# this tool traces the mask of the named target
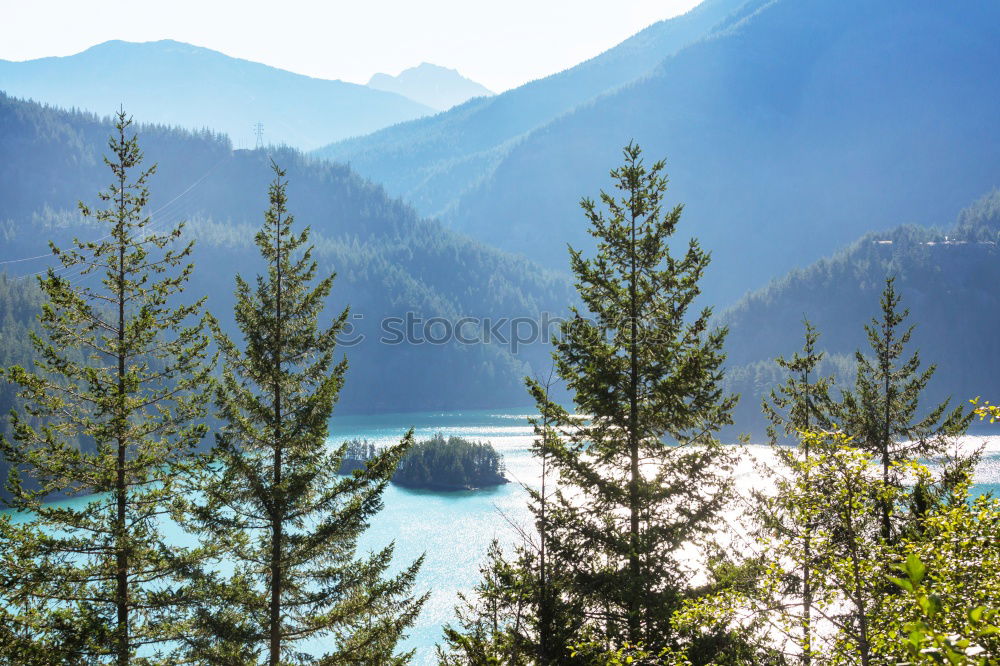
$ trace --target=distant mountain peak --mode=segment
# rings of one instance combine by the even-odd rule
[[[122,106],[139,121],[194,129],[209,128],[229,134],[237,146],[254,146],[257,140],[251,129],[259,122],[265,127],[264,143],[278,145],[285,144],[308,149],[434,113],[436,109],[400,95],[357,84],[311,77],[225,54],[211,49],[170,39],[142,42],[108,40],[71,56],[42,58],[20,62],[0,61],[0,88],[9,94],[58,106],[78,108],[104,115]],[[286,104],[292,98],[296,105]]]
[[[474,97],[491,96],[495,93],[480,84],[461,75],[457,70],[422,61],[419,65],[405,70],[396,76],[380,73],[373,75],[367,85],[374,89],[400,94],[422,104],[443,111],[462,103]]]
[[[118,51],[124,49],[140,49],[146,51],[155,51],[171,53],[185,53],[189,54],[200,53],[215,53],[219,55],[223,55],[208,48],[171,39],[167,39],[144,41],[135,41],[112,39],[94,45],[79,53],[91,53],[109,51]]]

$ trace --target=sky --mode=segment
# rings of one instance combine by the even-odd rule
[[[310,76],[364,83],[377,71],[394,75],[423,61],[453,68],[497,93],[559,71],[599,54],[652,23],[685,12],[700,0],[416,0],[305,0],[218,2],[207,0],[173,0],[169,2],[90,0],[0,0],[0,59],[19,60],[74,54],[107,40],[146,41],[174,39]]]

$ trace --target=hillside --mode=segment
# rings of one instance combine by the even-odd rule
[[[480,84],[461,75],[459,71],[424,62],[415,67],[407,69],[395,76],[383,73],[378,73],[372,76],[367,85],[374,89],[397,93],[434,109],[444,111],[475,97],[494,95],[491,91]]]
[[[735,26],[687,48],[662,63],[654,74],[562,117],[520,141],[477,189],[465,195],[449,219],[454,227],[504,249],[521,252],[552,267],[563,266],[566,242],[586,247],[589,243],[577,205],[581,193],[593,196],[607,180],[607,166],[618,163],[621,146],[634,138],[650,160],[666,156],[672,180],[672,200],[686,203],[688,229],[713,253],[714,263],[704,283],[711,300],[725,304],[786,271],[819,258],[889,220],[934,225],[1000,180],[1000,41],[1000,4],[985,0],[943,4],[926,0],[776,0]]]
[[[747,296],[719,316],[717,321],[731,328],[727,343],[729,389],[743,394],[737,417],[738,428],[759,434],[764,430],[759,410],[761,395],[782,378],[772,359],[779,355],[789,356],[802,347],[802,318],[807,317],[821,333],[820,347],[829,353],[822,373],[838,375],[838,381],[854,385],[853,353],[857,349],[868,350],[863,325],[878,313],[879,299],[886,277],[893,276],[915,328],[911,342],[925,364],[936,363],[938,369],[929,388],[927,405],[950,396],[961,403],[980,394],[996,402],[1000,387],[996,369],[1000,364],[1000,297],[995,286],[1000,282],[1000,190],[995,190],[963,211],[948,231],[903,225],[887,232],[866,234],[848,247],[805,268],[794,271]]]
[[[424,215],[435,216],[447,213],[462,194],[489,176],[511,148],[525,135],[600,94],[623,85],[645,74],[666,57],[701,37],[748,0],[707,0],[685,15],[656,23],[615,47],[570,69],[529,83],[494,97],[473,99],[444,113],[391,127],[367,136],[343,141],[315,151],[317,156],[348,163],[360,174],[384,185],[392,195],[402,197]],[[766,0],[750,0],[750,4],[760,4]]]
[[[548,359],[544,344],[526,345],[513,354],[510,345],[492,335],[490,344],[414,343],[398,340],[401,323],[383,329],[385,317],[417,316],[410,339],[440,338],[443,326],[464,316],[486,319],[498,332],[496,316],[537,318],[540,311],[563,312],[573,293],[567,281],[521,258],[501,253],[418,217],[408,206],[388,198],[381,188],[355,175],[346,167],[315,162],[289,149],[274,152],[233,150],[224,137],[142,125],[138,135],[148,163],[159,163],[151,184],[153,221],[164,227],[180,219],[189,219],[189,233],[196,238],[195,275],[187,293],[191,299],[207,294],[209,309],[225,323],[231,320],[233,277],[237,271],[248,277],[261,268],[252,239],[266,209],[271,157],[288,171],[290,209],[300,225],[310,225],[321,270],[339,274],[327,310],[330,316],[349,303],[355,333],[366,336],[359,344],[344,347],[351,364],[341,401],[342,409],[369,412],[527,404],[521,378],[530,371],[529,362]],[[4,239],[0,270],[25,278],[56,263],[48,255],[47,240],[66,246],[73,235],[84,239],[99,231],[81,226],[75,205],[78,198],[93,204],[97,191],[106,186],[110,175],[101,160],[110,125],[91,115],[58,111],[0,96],[0,230]],[[484,340],[483,329],[472,323],[462,330],[465,339]],[[431,318],[438,318],[436,327],[426,327]]]
[[[311,149],[343,138],[365,134],[396,123],[433,113],[433,109],[396,94],[341,81],[312,78],[172,40],[142,43],[112,41],[103,43],[71,56],[44,58],[22,62],[0,61],[0,89],[8,94],[58,106],[106,114],[122,105],[144,121],[197,130],[205,128],[228,134],[238,147],[253,147],[257,142],[252,128],[259,122],[263,125],[265,144]]]
[[[566,266],[565,242],[586,248],[590,243],[577,203],[582,195],[596,196],[628,140],[638,141],[649,160],[666,156],[672,181],[671,201],[686,203],[686,227],[715,257],[704,286],[711,302],[730,303],[776,276],[817,259],[890,220],[924,225],[937,223],[1000,180],[1000,40],[1000,5],[990,0],[944,3],[927,0],[775,0],[747,4],[711,29],[680,30],[682,18],[691,28],[696,12],[726,14],[741,3],[703,5],[688,15],[649,28],[648,34],[661,34],[673,25],[674,53],[664,39],[647,53],[660,56],[647,75],[589,100],[559,95],[558,78],[536,82],[533,94],[543,101],[566,99],[558,116],[535,128],[515,99],[533,92],[529,87],[346,143],[320,153],[347,161],[427,212],[442,212],[447,224],[487,243],[528,256],[558,270]],[[495,120],[503,103],[523,122],[518,127]],[[593,64],[564,74],[596,82]],[[500,137],[492,132],[497,126],[512,130]]]

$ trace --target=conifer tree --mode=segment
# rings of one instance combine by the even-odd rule
[[[533,514],[536,533],[522,532],[511,556],[505,555],[496,541],[492,543],[481,569],[482,578],[471,597],[462,596],[456,611],[459,626],[445,625],[444,630],[445,645],[438,647],[439,664],[474,664],[487,663],[552,665],[573,662],[568,647],[576,642],[583,623],[583,607],[564,592],[567,567],[549,552],[550,525],[560,519],[559,509],[553,509],[552,503],[559,490],[554,488],[550,463],[553,447],[560,446],[557,424],[570,418],[564,409],[549,399],[552,380],[551,374],[544,383],[534,378],[525,379],[529,392],[537,398],[543,410],[540,415],[529,419],[535,434],[531,452],[541,465],[540,488],[524,486],[529,496],[529,511]]]
[[[438,666],[454,666],[500,664],[507,666],[524,666],[544,662],[537,656],[532,625],[536,622],[533,604],[537,587],[532,564],[523,557],[517,556],[512,560],[505,556],[498,541],[494,539],[487,550],[486,559],[480,569],[481,578],[470,596],[459,592],[459,605],[455,608],[458,627],[448,624],[443,627],[445,643],[437,647]],[[524,555],[525,551],[519,548],[519,554]]]
[[[224,426],[217,435],[214,461],[204,469],[203,502],[194,509],[194,525],[224,553],[224,564],[233,566],[233,576],[224,579],[217,572],[200,581],[204,603],[198,612],[201,630],[191,641],[193,655],[203,663],[288,664],[310,659],[299,650],[304,641],[321,642],[331,649],[313,657],[320,663],[392,664],[406,662],[408,655],[395,655],[396,645],[415,618],[425,599],[411,593],[420,560],[387,577],[394,546],[358,558],[356,541],[382,505],[381,495],[412,439],[412,434],[368,460],[365,468],[344,476],[337,476],[348,445],[330,447],[327,441],[328,422],[343,382],[347,359],[335,360],[336,339],[348,316],[347,308],[326,327],[318,322],[335,276],[330,275],[313,283],[318,268],[307,245],[309,229],[294,233],[287,209],[285,173],[274,164],[275,178],[269,188],[270,205],[255,241],[267,266],[266,276],[258,276],[255,288],[237,275],[235,318],[246,344],[242,349],[213,322],[212,327],[224,359],[224,372],[217,400]]]
[[[554,524],[557,527],[565,514],[558,509],[560,493],[552,463],[553,452],[564,446],[558,428],[560,423],[566,424],[572,419],[566,410],[551,399],[553,377],[551,373],[544,383],[534,378],[526,378],[526,387],[541,410],[539,416],[530,419],[536,437],[532,445],[531,452],[541,465],[541,481],[539,489],[528,488],[530,503],[529,508],[534,516],[537,533],[537,546],[532,548],[534,541],[526,539],[526,546],[522,546],[522,562],[533,568],[535,593],[532,599],[534,606],[534,650],[537,664],[550,665],[568,662],[569,653],[567,646],[577,639],[583,623],[583,607],[580,601],[564,593],[568,580],[564,574],[568,568],[550,548]]]
[[[559,410],[535,390],[540,413],[559,417],[556,426],[564,445],[550,447],[552,464],[558,475],[560,491],[550,504],[547,556],[559,561],[569,582],[562,592],[579,604],[591,635],[609,644],[643,642],[652,649],[674,641],[670,618],[690,589],[690,572],[682,561],[681,548],[708,535],[730,492],[729,455],[714,435],[729,419],[735,399],[721,390],[724,329],[709,330],[710,309],[690,312],[710,256],[692,239],[681,257],[671,256],[667,242],[680,220],[682,206],[663,210],[667,181],[662,160],[646,169],[638,146],[631,144],[624,149],[624,165],[610,172],[620,197],[601,192],[602,211],[590,198],[581,202],[597,242],[596,256],[589,259],[571,248],[571,264],[586,311],[575,311],[554,342],[557,371],[573,394],[579,418]]]
[[[912,460],[919,456],[943,452],[949,438],[964,433],[973,416],[973,412],[963,413],[961,405],[949,410],[950,400],[946,400],[920,416],[919,398],[935,372],[935,366],[931,365],[921,371],[918,351],[907,356],[907,349],[914,327],[902,327],[910,311],[900,309],[901,297],[896,291],[894,278],[888,278],[880,298],[881,318],[874,318],[865,328],[871,349],[871,357],[856,351],[858,367],[854,391],[845,393],[837,411],[843,429],[852,436],[857,447],[872,454],[881,465],[883,484],[902,489],[903,481],[897,463]],[[894,506],[884,501],[880,506],[881,537],[890,544],[899,533],[893,529]]]
[[[812,437],[802,437],[803,433],[830,427],[830,415],[831,403],[829,393],[832,379],[817,376],[817,368],[824,354],[815,350],[819,334],[810,322],[805,320],[803,352],[794,354],[791,359],[775,358],[777,365],[789,373],[785,383],[771,390],[769,397],[762,400],[762,411],[769,421],[768,433],[772,448],[784,470],[792,475],[800,473],[805,474],[804,483],[809,484]],[[801,632],[800,646],[802,664],[812,663],[813,641],[813,617],[812,544],[815,527],[810,513],[797,510],[783,502],[781,498],[774,502],[762,494],[757,494],[755,506],[759,507],[757,513],[764,529],[775,533],[778,538],[795,539],[801,543],[802,559],[797,585],[801,598],[801,615],[799,621]],[[798,444],[795,450],[777,446],[783,436],[793,436]]]
[[[45,646],[52,663],[145,663],[168,652],[182,630],[176,573],[192,564],[196,554],[165,545],[159,526],[178,499],[188,460],[207,432],[203,421],[211,383],[206,354],[208,340],[199,311],[202,303],[175,305],[174,298],[191,275],[190,243],[175,248],[183,227],[159,231],[144,213],[149,197],[147,183],[156,168],[140,169],[143,158],[135,135],[127,136],[132,121],[120,110],[109,145],[111,157],[104,159],[115,177],[111,187],[98,195],[107,207],[94,211],[80,203],[82,214],[97,221],[96,229],[108,233],[95,241],[77,241],[71,250],[52,249],[64,268],[77,270],[78,278],[51,269],[39,282],[47,298],[40,320],[45,337],[31,335],[37,355],[34,372],[17,366],[6,371],[7,379],[19,386],[25,413],[11,413],[12,442],[3,441],[3,452],[11,462],[10,504],[35,516],[30,526],[1,521],[5,605],[13,614],[11,621]],[[90,494],[89,503],[47,504],[47,499]]]
[[[762,412],[769,421],[768,436],[772,444],[777,445],[785,438],[791,437],[800,442],[799,433],[817,428],[826,429],[830,426],[830,414],[833,407],[829,393],[832,383],[832,378],[818,376],[818,368],[824,354],[815,348],[820,334],[809,321],[804,320],[804,341],[801,353],[797,352],[789,359],[777,357],[774,362],[789,374],[783,385],[774,388],[762,402]],[[801,443],[805,449],[804,455],[808,457],[807,441]]]

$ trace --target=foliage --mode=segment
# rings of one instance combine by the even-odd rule
[[[46,299],[40,319],[44,336],[29,332],[36,357],[34,373],[16,365],[4,373],[18,388],[24,412],[11,412],[12,441],[2,440],[3,453],[11,463],[9,506],[32,514],[30,525],[0,520],[4,605],[12,632],[39,644],[55,660],[126,664],[145,663],[169,653],[186,627],[181,609],[187,602],[177,583],[181,571],[195,564],[199,553],[183,551],[164,542],[159,523],[178,507],[188,460],[204,436],[209,368],[205,363],[208,341],[199,313],[201,302],[184,306],[170,303],[191,275],[191,243],[175,248],[183,226],[161,231],[145,213],[149,197],[147,182],[156,168],[140,169],[143,157],[135,136],[128,136],[131,119],[119,111],[105,161],[115,177],[112,185],[98,196],[107,207],[93,211],[81,203],[81,212],[108,233],[96,241],[75,241],[72,250],[51,249],[64,268],[81,271],[75,281],[51,268],[39,282]],[[65,505],[45,502],[59,495],[92,495],[88,502]]]
[[[193,273],[187,292],[207,297],[225,332],[236,336],[238,329],[232,316],[234,298],[225,276],[264,269],[253,241],[266,199],[270,155],[287,169],[299,218],[313,221],[310,237],[321,271],[339,271],[337,290],[343,300],[352,304],[352,315],[340,342],[351,345],[352,376],[341,395],[338,409],[364,413],[527,405],[521,379],[532,362],[548,363],[547,333],[512,350],[510,326],[501,326],[484,342],[499,316],[538,322],[542,314],[561,311],[574,294],[566,275],[548,270],[519,256],[500,252],[416,214],[405,202],[389,197],[381,187],[359,176],[346,165],[316,160],[288,148],[235,152],[226,137],[143,124],[137,129],[147,154],[158,156],[155,221],[164,226],[177,219],[189,219],[187,230],[197,241],[192,261],[206,269]],[[96,190],[101,181],[100,152],[111,124],[92,115],[62,111],[0,94],[0,141],[5,159],[0,166],[0,261],[34,257],[47,253],[46,239],[68,244],[74,235],[86,240],[103,234],[74,214],[79,192]],[[408,312],[421,319],[413,328],[423,339],[425,322],[437,317],[453,325],[465,316],[477,320],[463,325],[462,336],[476,343],[421,344],[407,337],[402,322],[389,334],[381,325],[389,317],[403,322]],[[22,276],[44,269],[54,261],[45,258],[6,265],[11,276]],[[36,312],[27,312],[17,325],[29,326]],[[5,414],[10,402],[0,405]]]
[[[991,404],[990,401],[984,401],[980,405],[980,398],[978,397],[969,401],[973,406],[973,413],[981,421],[988,419],[990,424],[995,424],[1000,417],[1000,405]]]
[[[443,628],[445,643],[437,648],[439,662],[442,666],[479,665],[493,664],[507,666],[517,666],[537,663],[533,648],[525,638],[532,619],[532,605],[535,585],[531,578],[532,569],[517,561],[511,562],[505,556],[498,541],[494,539],[491,543],[484,562],[480,567],[481,578],[470,595],[460,594],[460,604],[456,609],[458,628],[448,624]]]
[[[305,640],[323,639],[327,652],[316,658],[322,663],[403,663],[409,656],[395,654],[397,644],[425,601],[411,592],[421,559],[388,576],[394,546],[360,557],[355,555],[357,540],[381,505],[381,494],[404,452],[412,443],[412,433],[371,460],[365,468],[342,478],[337,476],[346,446],[331,450],[327,443],[328,422],[343,381],[347,360],[335,361],[336,337],[349,316],[346,309],[326,327],[318,322],[334,280],[332,274],[312,284],[318,267],[307,244],[310,231],[292,232],[293,217],[287,213],[285,173],[274,165],[275,178],[269,189],[270,206],[255,241],[267,266],[267,274],[257,278],[255,287],[237,275],[236,319],[246,344],[242,349],[213,322],[213,330],[226,364],[216,402],[225,425],[217,435],[212,458],[203,468],[198,490],[203,499],[193,507],[193,524],[233,568],[231,576],[212,570],[199,577],[198,631],[187,639],[193,658],[201,663],[288,664],[304,660],[296,648]]]
[[[535,435],[531,450],[541,463],[541,486],[537,489],[524,485],[529,497],[529,508],[534,517],[537,536],[523,529],[511,555],[505,555],[496,543],[492,545],[480,570],[481,580],[471,597],[464,597],[458,609],[459,627],[445,626],[445,645],[438,648],[439,660],[445,664],[478,664],[494,658],[504,663],[551,664],[572,663],[568,646],[578,640],[584,623],[584,610],[579,601],[564,593],[570,581],[567,569],[559,558],[551,556],[549,532],[553,517],[553,495],[550,463],[553,447],[562,445],[554,424],[566,411],[548,400],[552,377],[544,383],[529,378],[525,381],[532,394],[541,400],[543,413],[530,419]]]
[[[489,443],[473,442],[454,436],[445,438],[439,433],[429,440],[419,442],[412,447],[403,458],[392,478],[393,482],[404,486],[471,489],[506,483],[503,473],[502,457]]]
[[[945,633],[940,626],[941,610],[940,600],[937,595],[926,591],[923,584],[926,568],[919,558],[911,554],[900,568],[905,577],[891,579],[904,590],[918,618],[903,625],[903,631],[906,637],[903,642],[908,658],[915,664],[943,664],[977,666],[985,666],[998,656],[995,652],[991,654],[974,640],[996,637],[1000,632],[1000,626],[994,623],[998,612],[979,606],[967,611],[966,624],[962,633]]]
[[[570,656],[578,663],[582,664],[587,663],[596,666],[668,666],[685,666],[691,663],[682,657],[682,654],[673,653],[669,648],[662,648],[658,653],[654,653],[645,648],[641,643],[633,645],[626,643],[620,647],[609,650],[602,648],[600,641],[595,642],[575,644],[570,650]]]
[[[691,316],[690,309],[709,258],[693,240],[679,259],[669,255],[667,240],[679,224],[681,206],[663,210],[666,183],[661,161],[646,170],[638,146],[631,144],[624,151],[624,165],[610,173],[621,198],[601,192],[604,213],[588,198],[581,202],[599,247],[592,260],[571,249],[571,263],[587,313],[575,310],[553,345],[557,371],[573,395],[577,411],[588,416],[580,419],[559,408],[537,385],[531,386],[541,413],[550,416],[558,437],[547,446],[560,488],[552,500],[546,549],[566,579],[560,593],[581,609],[586,628],[609,645],[643,642],[656,652],[675,640],[669,618],[691,587],[681,548],[713,532],[714,521],[729,496],[728,454],[712,434],[726,423],[735,398],[723,396],[720,386],[724,330],[708,330],[709,309]]]
[[[0,273],[0,369],[14,366],[31,367],[34,356],[34,350],[31,339],[31,333],[40,333],[41,329],[36,317],[41,313],[44,302],[44,293],[35,280],[15,279],[6,273]],[[6,381],[0,383],[0,414],[6,415],[13,409],[23,413],[23,405],[17,398],[17,385]],[[10,437],[12,433],[7,419],[1,419],[0,424],[0,436]],[[7,479],[8,465],[4,457],[0,455],[0,478]],[[0,489],[0,497],[6,497],[5,489]],[[76,361],[82,361],[82,355],[77,354]],[[72,354],[74,349],[65,351]]]
[[[784,653],[807,660],[803,650],[809,646],[808,660],[848,654],[859,655],[862,664],[872,663],[875,640],[871,619],[878,607],[878,590],[870,582],[877,580],[886,552],[877,538],[877,501],[893,493],[872,474],[869,455],[850,446],[848,437],[838,433],[802,432],[803,443],[784,463],[785,474],[777,474],[775,491],[769,501],[771,513],[783,515],[783,528],[763,532],[755,546],[761,558],[759,575],[751,586],[728,588],[689,603],[677,619],[681,625],[693,629],[722,625],[752,637],[750,642],[763,648],[769,645]],[[811,617],[812,628],[824,624],[834,631],[804,633],[806,617]],[[802,591],[803,571],[809,572],[808,616]],[[808,527],[809,541],[802,537]]]
[[[804,323],[804,343],[801,353],[795,353],[791,359],[777,357],[775,364],[789,373],[785,383],[772,390],[769,399],[763,401],[761,409],[770,422],[768,433],[779,471],[760,466],[763,478],[785,477],[785,481],[801,476],[801,482],[806,486],[810,485],[811,446],[815,438],[800,436],[816,429],[831,427],[832,402],[829,394],[832,384],[832,378],[816,376],[824,353],[816,351],[819,334],[807,319]],[[752,516],[761,530],[769,537],[778,537],[796,552],[790,559],[800,564],[799,571],[786,571],[787,578],[780,591],[763,585],[764,598],[756,601],[774,607],[783,606],[785,616],[777,623],[783,634],[795,645],[805,665],[812,661],[815,620],[813,616],[813,573],[815,569],[813,542],[817,526],[813,508],[788,503],[783,496],[772,497],[761,491],[752,491]],[[795,435],[797,448],[779,447],[779,437]],[[793,599],[799,600],[799,610],[795,610]],[[781,598],[780,604],[776,604],[775,593]]]
[[[949,410],[949,399],[933,407],[925,415],[918,417],[919,400],[936,368],[932,365],[922,370],[918,352],[907,355],[907,346],[913,333],[913,326],[901,328],[909,314],[908,310],[900,310],[900,296],[896,290],[893,278],[888,278],[880,300],[882,317],[874,319],[865,327],[872,354],[871,358],[858,351],[856,355],[858,367],[854,391],[844,392],[842,403],[837,406],[836,411],[846,431],[850,432],[858,447],[873,454],[882,466],[882,483],[902,490],[903,480],[899,473],[903,468],[898,463],[914,459],[918,456],[942,453],[953,438],[964,433],[973,415],[964,413],[960,405]],[[886,502],[881,505],[881,538],[890,544],[898,533],[898,526],[894,529],[895,505]]]
[[[900,546],[900,571],[904,575],[893,579],[907,594],[896,598],[883,621],[895,627],[901,627],[907,639],[902,646],[906,651],[898,657],[922,658],[927,663],[990,663],[1000,657],[1000,634],[996,628],[996,609],[1000,609],[1000,585],[994,573],[1000,565],[1000,546],[996,539],[1000,524],[1000,500],[983,496],[972,500],[967,496],[971,478],[967,477],[960,492],[951,505],[937,508],[924,518],[925,531],[906,540]],[[949,652],[976,659],[954,661]]]
[[[440,432],[427,440],[419,441],[407,450],[392,477],[392,482],[402,486],[443,490],[474,489],[504,484],[508,482],[504,475],[503,457],[489,442],[474,442],[458,436],[445,437]],[[353,440],[346,443],[347,448],[340,469],[341,475],[362,468],[380,453],[377,446],[364,440]]]

